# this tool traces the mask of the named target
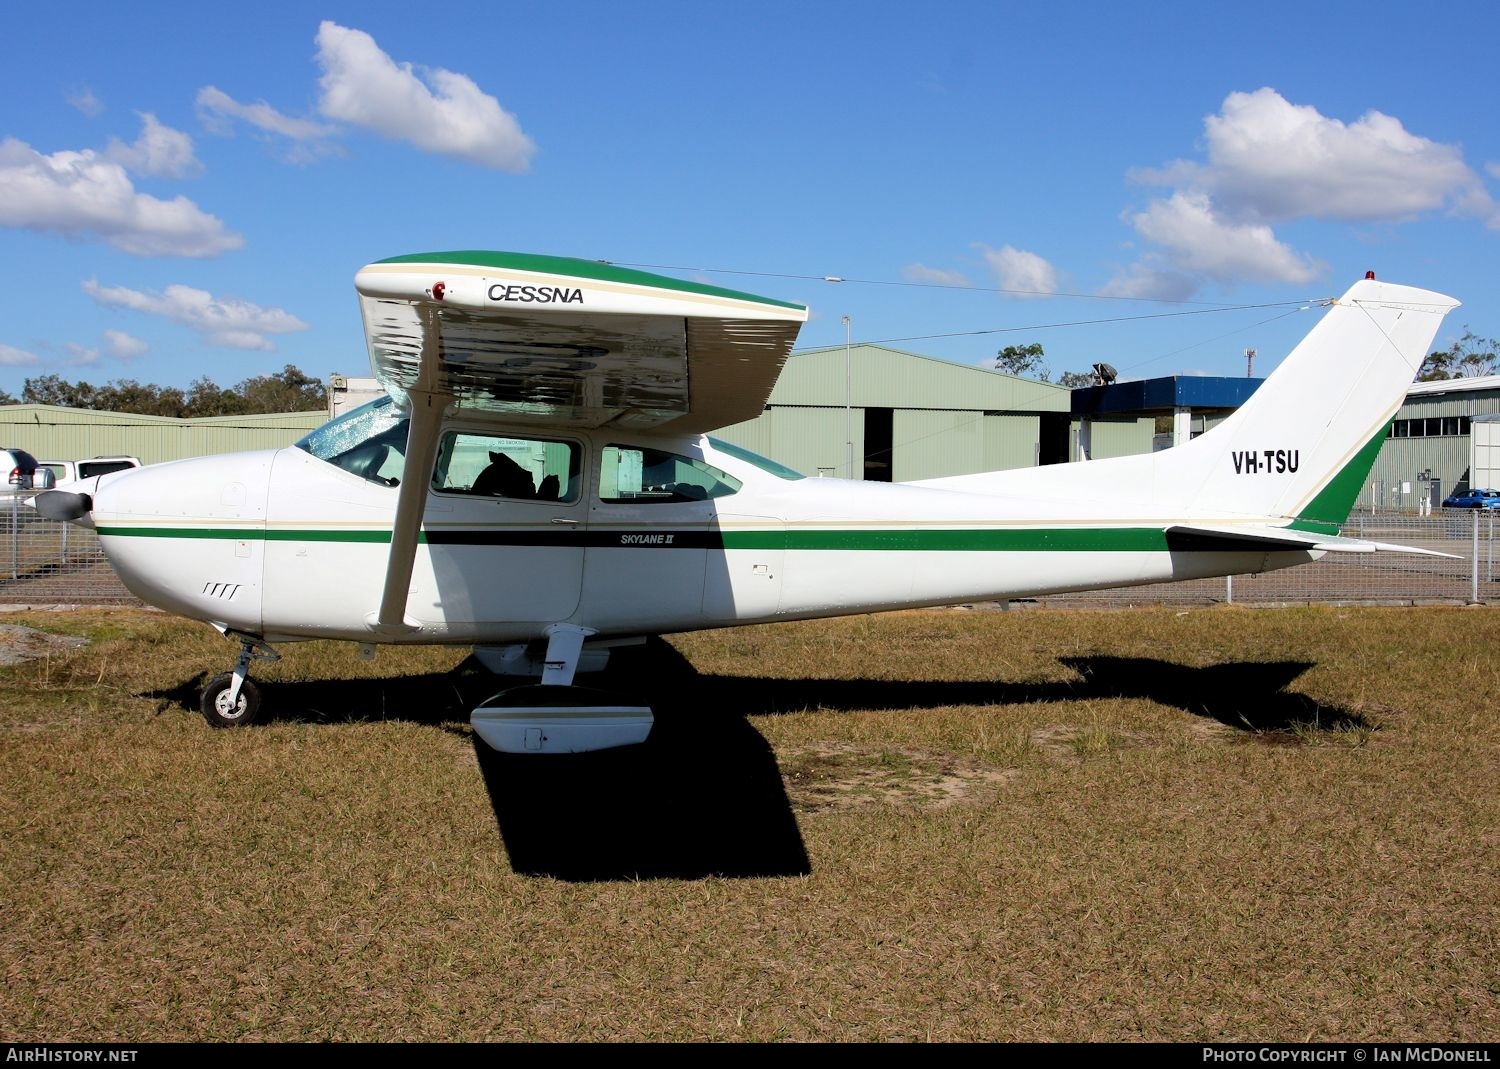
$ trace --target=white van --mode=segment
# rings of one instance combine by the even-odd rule
[[[104,456],[84,460],[70,461],[43,460],[38,463],[38,469],[47,469],[52,475],[52,486],[57,489],[77,481],[130,468],[142,466],[141,461],[134,456]]]

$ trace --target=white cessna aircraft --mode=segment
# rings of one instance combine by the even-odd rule
[[[802,306],[594,262],[514,253],[455,252],[396,257],[367,266],[355,277],[374,371],[390,395],[336,419],[289,448],[190,459],[115,474],[40,496],[41,512],[93,526],[120,579],[143,601],[211,624],[242,645],[237,666],[205,687],[201,709],[215,726],[250,724],[261,706],[248,666],[274,643],[308,639],[470,645],[494,673],[541,678],[501,692],[472,712],[476,733],[497,750],[575,752],[644,741],[652,712],[573,684],[575,672],[600,667],[609,647],[660,633],[1266,571],[1313,561],[1328,552],[1400,549],[1337,536],[1396,411],[1454,299],[1366,278],[1353,286],[1240,410],[1196,441],[1148,455],[894,484],[807,478],[705,433],[759,415],[808,311]]]

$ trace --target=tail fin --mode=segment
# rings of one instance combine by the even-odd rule
[[[1227,512],[1294,518],[1336,529],[1346,518],[1381,448],[1388,424],[1400,406],[1437,333],[1443,318],[1458,302],[1441,294],[1367,279],[1354,284],[1243,406],[1208,435],[1159,455],[1164,474],[1186,490],[1184,502],[1192,514]]]
[[[1240,409],[1211,431],[1186,444],[1149,455],[924,481],[921,485],[973,493],[1069,498],[1085,495],[1102,513],[1136,517],[1289,519],[1308,530],[1334,532],[1348,514],[1381,447],[1386,430],[1431,346],[1444,316],[1460,303],[1442,294],[1365,279],[1332,303],[1325,316]]]

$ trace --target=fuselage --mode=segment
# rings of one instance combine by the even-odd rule
[[[630,437],[607,431],[549,433],[544,429],[454,418],[445,422],[405,608],[414,631],[372,639],[389,555],[406,428],[397,410],[378,403],[315,432],[295,447],[161,464],[108,477],[94,488],[92,518],[105,551],[124,583],[144,601],[218,626],[275,640],[313,638],[466,644],[514,642],[539,637],[550,624],[572,623],[603,635],[640,635],[1268,570],[1313,560],[1309,552],[1186,552],[1170,545],[1164,530],[1179,518],[1126,502],[1106,509],[1075,495],[973,493],[919,486],[803,478],[738,448],[703,437]]]

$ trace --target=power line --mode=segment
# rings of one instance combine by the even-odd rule
[[[975,293],[1004,294],[1019,296],[1114,301],[1130,301],[1160,304],[1209,306],[1209,310],[1230,310],[1260,307],[1264,305],[1226,305],[1216,302],[1109,294],[988,287],[964,283],[925,282],[905,280],[859,278],[829,274],[823,275],[641,263],[604,260],[599,262],[611,265],[650,270],[661,270],[703,274],[721,274],[845,284],[966,291]],[[1308,298],[1297,302],[1284,302],[1307,304]]]
[[[869,341],[863,344],[881,344],[962,337],[969,337],[1003,333],[1132,322],[1157,319],[1202,315],[1219,312],[1240,311],[1270,308],[1286,308],[1285,316],[1312,305],[1305,300],[1247,305],[1224,306],[1173,312],[1166,312],[1089,320],[1079,320],[916,336],[910,336]],[[1270,322],[1283,317],[1277,316],[1264,322]],[[1321,300],[1311,303],[1325,303]]]

